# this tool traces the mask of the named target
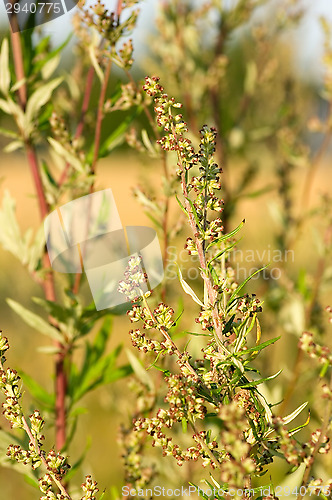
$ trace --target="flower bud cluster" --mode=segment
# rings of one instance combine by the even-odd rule
[[[173,343],[170,343],[167,339],[162,342],[152,339],[147,338],[144,332],[142,332],[138,329],[134,330],[130,330],[130,334],[133,346],[146,353],[149,352],[153,352],[157,354],[160,352],[163,354],[167,353],[171,355],[174,354],[174,347]]]
[[[317,429],[312,433],[309,441],[301,445],[300,445],[293,439],[283,423],[282,419],[279,417],[274,417],[273,422],[274,427],[279,437],[278,442],[280,449],[288,463],[298,466],[303,462],[307,466],[311,466],[314,461],[314,455],[317,444],[320,441],[318,452],[321,454],[329,453],[330,447],[329,439],[327,435],[322,435],[321,429]]]
[[[278,445],[281,451],[287,462],[291,464],[296,466],[300,465],[303,461],[308,455],[307,451],[305,450],[305,446],[300,446],[290,434],[288,430],[284,424],[281,417],[273,417],[273,426],[278,436]]]
[[[322,398],[327,399],[330,401],[332,401],[332,391],[330,387],[326,384],[323,384],[322,388],[322,392],[323,392]]]
[[[52,130],[52,135],[72,156],[77,158],[82,164],[82,168],[86,161],[85,153],[81,148],[81,143],[80,139],[72,137],[63,118],[54,111],[53,112],[50,118],[50,123]]]
[[[222,429],[220,435],[220,446],[225,453],[221,469],[221,480],[228,483],[233,481],[234,486],[241,487],[244,483],[246,477],[251,473],[255,471],[256,467],[254,460],[250,456],[250,446],[245,437],[244,431],[248,426],[245,409],[239,405],[238,401],[234,400],[230,404],[220,406],[219,417],[222,422]]]
[[[53,451],[55,450],[50,450],[46,457],[46,460],[48,471],[52,473],[56,478],[61,479],[65,474],[70,467],[70,466],[67,462],[67,458],[63,456],[58,452]]]
[[[146,442],[146,436],[145,432],[137,432],[135,428],[131,424],[128,428],[121,424],[118,440],[123,449],[122,459],[124,463],[125,477],[125,482],[130,484],[137,489],[142,489],[148,485],[155,475],[155,467],[147,465],[145,461],[143,463],[142,454],[143,449]],[[136,406],[133,412],[137,420],[139,416],[151,411],[155,403],[155,393],[146,387],[142,382],[137,379],[133,379],[130,383],[130,388],[136,395]]]
[[[84,493],[85,493],[81,500],[96,500],[97,497],[95,495],[97,494],[99,490],[97,486],[97,482],[92,480],[92,479],[91,475],[87,475],[84,483],[82,483],[81,487]]]
[[[23,428],[23,415],[20,403],[19,402],[20,397],[22,396],[19,385],[21,380],[16,371],[9,368],[7,370],[1,369],[0,372],[0,387],[6,397],[6,401],[2,405],[3,409],[3,413],[5,417],[10,423],[12,428]]]
[[[143,98],[142,93],[138,92],[136,86],[134,82],[130,82],[125,84],[121,84],[121,95],[116,100],[112,99],[107,99],[104,105],[104,112],[112,112],[120,110],[124,111],[142,104]]]
[[[171,428],[174,422],[169,416],[167,411],[160,408],[157,414],[157,418],[139,418],[134,422],[136,431],[139,432],[143,430],[153,438],[152,446],[157,447],[161,447],[163,451],[163,456],[173,456],[179,466],[183,466],[184,462],[192,460],[197,461],[200,457],[204,466],[210,465],[213,469],[216,467],[215,463],[206,452],[202,444],[202,436],[194,434],[193,438],[197,445],[189,447],[185,450],[182,450],[179,445],[174,443],[173,438],[168,436],[162,431],[162,426]],[[218,447],[217,443],[214,441],[206,445],[210,449],[214,449]],[[204,436],[206,435],[203,430]]]
[[[222,275],[218,277],[218,283],[217,287],[221,293],[232,293],[238,287],[238,283],[235,280],[235,272],[233,268],[229,265],[227,265],[226,270],[226,272]],[[220,250],[219,251],[217,247],[211,252],[214,257],[213,253],[218,253]],[[227,253],[225,253],[225,257],[227,257]]]
[[[154,99],[155,105],[155,112],[157,116],[157,122],[158,126],[163,128],[166,133],[158,142],[165,151],[177,151],[185,170],[188,170],[198,163],[198,158],[190,141],[183,134],[188,131],[187,125],[183,119],[181,114],[172,115],[172,111],[182,107],[182,104],[175,102],[174,98],[170,98],[164,91],[163,87],[159,83],[159,77],[146,77],[143,89],[146,93]]]
[[[322,346],[318,344],[313,341],[313,334],[309,332],[304,332],[300,338],[299,343],[299,347],[308,354],[311,358],[316,359],[319,363],[323,365],[327,363],[332,364],[332,354],[330,349],[326,346]]]
[[[332,488],[332,480],[331,478],[324,481],[320,478],[316,478],[318,479],[311,480],[308,484],[307,490],[310,492],[310,495],[316,495],[321,498],[323,494],[326,498],[331,496]]]
[[[196,255],[198,254],[194,240],[190,237],[189,236],[186,240],[185,247],[184,245],[185,250],[187,250],[189,255]]]
[[[207,330],[213,327],[212,310],[211,308],[204,308],[199,314],[198,318],[195,318],[195,322],[200,324],[202,328],[202,330]]]
[[[128,301],[136,301],[140,299],[144,296],[148,296],[151,292],[146,292],[147,274],[143,270],[143,262],[141,256],[132,256],[129,260],[128,265],[124,273],[125,279],[120,281],[118,287],[118,292],[125,294]]]
[[[162,327],[168,330],[175,325],[173,318],[174,312],[172,308],[161,302],[154,310],[152,314],[147,307],[143,307],[136,305],[133,306],[131,310],[127,312],[131,322],[143,321],[143,329],[149,329],[154,328],[159,329]]]
[[[170,418],[175,422],[180,422],[183,418],[190,419],[204,419],[207,410],[204,404],[204,399],[198,396],[197,389],[197,380],[192,375],[188,374],[185,376],[179,374],[175,374],[165,378],[168,385],[168,391],[165,397],[164,401],[169,404],[169,408],[167,412]]]
[[[34,449],[34,448],[31,442],[29,445],[30,450],[24,450],[18,445],[12,445],[14,444],[9,445],[6,454],[9,458],[25,465],[30,464],[33,470],[37,469],[41,464],[41,458]]]
[[[249,295],[247,294],[238,300],[237,305],[237,311],[240,312],[243,317],[243,318],[252,317],[255,313],[263,311],[262,310],[262,304],[260,300],[256,298],[256,294]]]
[[[194,206],[198,215],[205,216],[206,210],[221,212],[223,209],[223,200],[218,198],[214,193],[222,188],[221,187],[219,176],[222,170],[214,161],[216,129],[204,125],[200,131],[201,137],[198,159],[200,164],[199,170],[201,175],[192,178],[188,186],[189,191],[193,190],[196,194],[196,198],[194,202]],[[219,218],[212,222],[215,224],[210,223],[209,230],[205,235],[205,239],[209,239],[213,238],[222,226],[222,222]]]
[[[97,2],[89,7],[89,10],[85,10],[82,12],[83,20],[86,25],[90,27],[94,27],[97,31],[107,39],[111,37],[117,27],[118,23],[114,12],[109,11],[101,1],[102,0],[97,0]]]
[[[30,428],[24,416],[21,405],[19,401],[22,395],[19,385],[21,380],[16,371],[9,368],[4,369],[5,358],[4,354],[9,347],[8,340],[2,337],[0,331],[0,388],[7,398],[3,405],[5,418],[10,422],[12,427],[20,428],[25,430],[30,438],[27,450],[16,444],[9,444],[7,451],[7,455],[9,458],[25,465],[30,465],[33,470],[37,469],[43,462],[47,469],[47,474],[42,477],[39,482],[41,492],[45,494],[41,500],[46,500],[53,499],[58,500],[66,498],[62,493],[55,495],[52,489],[52,482],[57,479],[61,480],[70,466],[67,463],[67,459],[59,454],[52,450],[47,455],[42,448],[42,441],[45,439],[42,432],[45,423],[38,410],[36,410],[29,416],[30,424]]]

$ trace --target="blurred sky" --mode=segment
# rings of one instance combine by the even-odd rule
[[[321,63],[323,44],[323,38],[318,17],[324,15],[332,21],[332,0],[301,0],[307,12],[297,32],[293,34],[292,38],[295,42],[296,50],[296,57],[294,63],[297,68],[303,77],[312,81],[319,82],[323,73],[323,69]],[[154,19],[156,15],[159,0],[143,0],[137,28],[133,36],[136,55],[137,60],[143,54],[146,49],[146,34],[154,29]],[[52,36],[55,44],[61,43],[67,37],[71,30],[71,18],[72,14],[69,13],[44,25],[45,31]],[[6,13],[4,3],[0,1],[0,23],[4,28],[6,21]],[[114,10],[116,0],[103,0],[109,10]],[[225,4],[233,2],[236,0],[226,0]],[[88,0],[88,3],[93,3],[93,0]],[[280,3],[284,0],[274,0]]]

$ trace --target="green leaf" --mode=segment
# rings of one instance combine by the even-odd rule
[[[37,347],[37,351],[42,353],[52,355],[57,354],[61,352],[61,348],[54,345],[50,345],[46,346],[41,346]]]
[[[3,149],[4,152],[7,153],[11,153],[18,150],[18,149],[23,148],[24,144],[22,140],[15,140],[6,145]]]
[[[61,58],[60,52],[52,58],[45,62],[44,66],[41,69],[41,73],[43,80],[48,80],[52,75],[58,66]]]
[[[38,297],[32,297],[32,299],[35,303],[39,305],[49,314],[53,317],[60,323],[66,323],[69,318],[73,316],[73,308],[67,308],[55,302],[51,301]]]
[[[6,113],[7,114],[11,115],[12,113],[12,109],[9,102],[3,99],[0,99],[0,109]]]
[[[37,401],[50,409],[54,409],[55,402],[55,398],[54,394],[50,394],[35,380],[30,376],[23,371],[19,371],[19,374],[22,379],[23,383],[28,389],[31,394]]]
[[[270,345],[274,343],[282,337],[280,336],[274,338],[248,349],[244,350],[241,351],[233,355],[237,355],[242,357],[242,355],[252,352],[259,351]]]
[[[36,48],[36,54],[40,54],[43,53],[43,57],[37,60],[34,66],[34,73],[40,71],[50,60],[54,58],[61,53],[72,37],[74,35],[71,33],[62,44],[52,51],[45,54],[47,50],[50,38],[49,36],[48,36],[41,40],[41,41]]]
[[[0,91],[7,97],[10,85],[11,78],[10,76],[9,63],[9,48],[8,39],[4,38],[1,46],[0,57]]]
[[[93,42],[89,44],[88,49],[88,53],[92,64],[99,79],[101,83],[102,84],[104,80],[104,75],[100,65],[98,63],[95,51],[95,45]]]
[[[142,140],[147,150],[150,154],[151,157],[157,158],[158,156],[156,149],[151,142],[151,141],[145,128],[141,132]]]
[[[249,382],[245,384],[240,384],[239,387],[244,388],[256,387],[257,386],[266,381],[272,380],[273,379],[277,377],[282,371],[282,369],[280,369],[277,373],[271,376],[260,379],[255,381]]]
[[[178,197],[177,193],[175,196],[175,197],[181,209],[188,218],[188,214],[185,208]]]
[[[212,246],[216,244],[227,240],[231,238],[240,231],[243,226],[245,222],[245,219],[243,219],[239,226],[229,233],[226,234],[221,236],[221,237],[216,239],[207,246],[207,250]]]
[[[62,158],[67,162],[76,170],[80,173],[84,173],[85,171],[84,167],[81,162],[75,155],[68,151],[67,150],[64,146],[57,141],[51,137],[49,137],[48,140],[50,144],[53,148],[57,155]]]
[[[242,289],[248,282],[254,276],[269,266],[267,265],[266,265],[261,268],[257,270],[253,273],[246,279],[241,283],[233,293],[230,298],[228,304],[228,306],[232,303],[233,299],[237,296]]]
[[[107,137],[105,141],[101,144],[99,152],[99,158],[102,158],[108,155],[115,148],[123,143],[125,138],[125,134],[128,129],[129,125],[131,124],[138,113],[138,111],[136,108],[133,113],[128,116],[120,121],[120,123],[116,129]],[[94,150],[94,144],[92,144],[91,148],[87,157],[87,159],[90,163],[92,161]]]
[[[27,124],[30,124],[42,106],[46,104],[50,99],[53,91],[58,87],[64,78],[60,77],[52,80],[38,88],[31,96],[28,100],[26,108],[26,116]]]
[[[176,263],[178,270],[178,274],[180,282],[181,285],[186,294],[190,295],[195,302],[202,307],[204,307],[204,305],[197,296],[193,290],[183,278],[181,270],[177,263]]]
[[[26,308],[17,302],[13,300],[8,298],[6,301],[13,310],[30,326],[34,329],[58,342],[62,342],[63,338],[60,332],[55,328],[48,323],[39,316]]]
[[[11,92],[15,92],[24,85],[26,84],[26,79],[25,77],[15,83],[11,88],[10,90]]]
[[[126,349],[126,353],[129,361],[135,374],[140,381],[152,392],[154,393],[155,391],[154,384],[152,379],[144,367],[136,356],[128,349]]]
[[[286,424],[290,423],[293,420],[299,415],[308,404],[308,402],[306,402],[301,405],[294,411],[290,414],[283,418],[283,423]]]
[[[205,500],[209,500],[209,498],[203,491],[203,490],[193,483],[191,482],[188,483],[188,484],[196,488],[196,490],[201,498],[204,498]]]
[[[220,257],[225,253],[230,250],[235,246],[237,245],[240,240],[238,241],[236,241],[232,244],[216,254],[208,263],[208,265],[212,263],[212,262]]]
[[[0,127],[0,134],[1,134],[6,137],[10,138],[15,139],[19,138],[19,136],[16,132]]]

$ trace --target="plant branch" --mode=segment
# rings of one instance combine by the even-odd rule
[[[47,471],[58,488],[61,492],[67,499],[71,499],[70,495],[68,493],[65,488],[60,481],[56,477],[53,473],[54,472],[50,471],[44,455],[39,446],[35,438],[32,434],[29,426],[24,416],[23,415],[22,420],[24,429],[33,445],[35,450],[40,458]]]

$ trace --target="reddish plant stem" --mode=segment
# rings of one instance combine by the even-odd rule
[[[55,430],[56,438],[56,448],[60,450],[64,446],[66,439],[66,415],[65,400],[67,384],[64,362],[65,355],[61,343],[57,342],[56,345],[59,351],[55,359],[55,367],[56,377],[55,384],[56,402],[55,406],[56,420]],[[41,218],[43,220],[49,212],[49,207],[45,195],[39,168],[36,151],[29,139],[25,139],[24,142],[28,161],[36,190]],[[25,78],[23,62],[23,55],[19,30],[14,33],[11,29],[12,50],[13,54],[15,71],[17,80],[20,81]],[[56,298],[53,273],[48,273],[42,283],[46,300],[55,301]],[[24,112],[28,96],[25,82],[18,90],[18,97],[20,105]],[[43,258],[43,262],[44,268],[50,268],[50,261],[47,251]],[[55,319],[49,316],[49,321],[56,327],[57,325]]]
[[[119,23],[121,12],[122,14],[122,7],[123,9],[122,3],[123,5],[123,0],[118,0],[117,5],[117,7],[116,12],[118,21]]]
[[[38,200],[40,213],[42,220],[46,217],[49,212],[49,207],[46,200],[38,163],[37,155],[35,149],[29,141],[25,141],[25,146],[27,157],[31,172],[34,182]]]
[[[92,65],[88,70],[86,85],[84,94],[83,99],[81,113],[80,118],[74,137],[76,140],[80,137],[83,131],[85,118],[86,114],[88,110],[93,85],[94,73],[94,69]],[[65,181],[67,177],[70,165],[68,162],[65,167],[59,180],[59,186],[61,186]]]
[[[19,31],[14,32],[10,29],[11,36],[13,55],[14,53],[14,63],[15,73],[18,81],[23,80],[25,76],[24,74],[23,57]],[[25,110],[27,99],[27,89],[25,83],[19,87],[18,92],[18,97],[19,103],[22,109]],[[16,16],[12,16],[11,21],[12,23],[17,24]],[[17,31],[19,26],[16,26]]]

